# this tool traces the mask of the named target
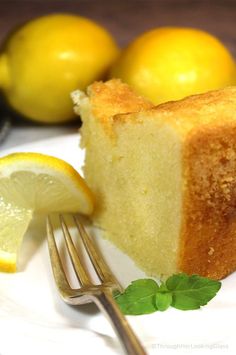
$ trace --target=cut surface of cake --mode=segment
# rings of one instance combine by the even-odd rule
[[[149,275],[165,277],[177,272],[185,272],[191,274],[198,274],[217,279],[223,278],[236,269],[236,86],[189,97],[179,101],[166,103],[155,107],[149,102],[135,94],[129,87],[118,80],[114,79],[105,83],[97,82],[90,86],[86,94],[79,92],[72,93],[76,112],[80,115],[83,122],[81,130],[82,145],[86,150],[84,172],[86,181],[96,196],[96,208],[93,217],[94,223],[102,229],[105,236],[126,253]]]

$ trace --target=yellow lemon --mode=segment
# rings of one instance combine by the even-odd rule
[[[0,87],[3,91],[7,100],[13,108],[21,114],[33,120],[45,122],[61,122],[69,120],[74,117],[70,96],[70,92],[78,88],[83,90],[95,80],[102,79],[119,53],[118,48],[111,35],[102,27],[89,19],[78,16],[63,14],[52,14],[32,20],[16,31],[7,39],[6,44],[0,58]]]
[[[0,159],[0,169],[1,173],[0,178],[0,271],[14,272],[16,268],[18,251],[24,235],[34,214],[34,213],[47,214],[54,212],[78,212],[84,214],[91,214],[93,210],[94,202],[92,194],[84,181],[77,171],[65,161],[49,156],[36,153],[16,153],[4,157]]]
[[[236,85],[236,69],[235,62],[230,53],[218,39],[203,31],[189,28],[165,27],[152,30],[143,34],[135,40],[123,51],[113,67],[110,76],[120,78],[125,82],[129,84],[140,94],[150,99],[153,103],[158,104],[170,100],[174,100],[182,98],[188,95],[205,92],[210,90],[232,85]]]

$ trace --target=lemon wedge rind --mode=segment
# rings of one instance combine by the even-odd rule
[[[17,268],[17,261],[21,243],[24,235],[35,213],[45,215],[57,212],[79,213],[89,215],[93,212],[94,204],[94,199],[92,193],[79,173],[68,163],[60,159],[47,155],[36,153],[15,153],[6,156],[0,159],[0,271],[11,272],[15,272]]]

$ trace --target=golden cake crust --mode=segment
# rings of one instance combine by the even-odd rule
[[[179,259],[179,268],[184,271],[191,274],[195,273],[217,279],[221,279],[236,269],[236,180],[235,176],[236,168],[236,123],[216,127],[207,131],[199,130],[191,135],[186,142],[184,149],[184,154],[183,165],[185,184],[183,215],[181,237],[181,245]]]
[[[131,113],[143,111],[152,108],[153,104],[144,98],[136,94],[127,84],[123,83],[118,79],[113,79],[106,82],[95,82],[88,87],[87,93],[90,99],[92,109],[92,113],[95,118],[99,120],[103,127],[105,131],[109,134],[111,133],[111,128],[113,121],[114,117],[118,114],[133,112]]]
[[[87,91],[90,101],[94,117],[99,120],[105,131],[111,136],[112,130],[115,130],[117,124],[128,122],[135,124],[143,120],[142,112],[145,111],[145,119],[159,119],[167,121],[183,134],[187,133],[196,127],[210,124],[214,121],[214,125],[219,125],[236,120],[235,101],[236,103],[236,87],[225,87],[227,88],[212,91],[202,94],[192,95],[181,100],[168,102],[155,106],[143,97],[138,95],[126,84],[119,79],[113,79],[106,82],[95,82],[89,86]]]
[[[232,87],[227,87],[223,89],[211,91],[203,94],[193,95],[177,101],[172,101],[156,106],[151,107],[145,111],[145,119],[152,119],[166,121],[170,124],[182,134],[187,133],[196,127],[210,124],[221,125],[228,122],[236,121],[236,112],[235,108],[236,98],[236,86]],[[113,119],[113,124],[128,122],[137,123],[141,121],[143,116],[132,113],[128,114],[117,114]]]

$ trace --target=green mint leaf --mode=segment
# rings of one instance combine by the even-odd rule
[[[138,315],[151,313],[157,311],[165,311],[170,306],[174,307],[181,310],[190,310],[197,309],[207,304],[217,293],[221,286],[221,282],[195,275],[188,276],[186,273],[181,273],[169,277],[165,283],[163,281],[159,286],[153,279],[142,279],[134,281],[129,285],[123,293],[119,293],[114,296],[123,313],[127,315]]]
[[[151,279],[141,279],[132,282],[126,289],[123,293],[119,295],[115,298],[119,306],[124,314],[129,315],[138,315],[152,313],[157,310],[156,306],[155,297],[158,291],[159,287],[155,281]]]
[[[189,276],[185,273],[181,273],[172,276],[167,279],[166,284],[167,289],[172,293],[172,301],[171,306],[181,310],[190,310],[197,309],[207,304],[216,294],[219,290],[221,286],[221,282],[196,275]]]
[[[155,299],[157,310],[161,311],[165,311],[171,305],[172,301],[172,294],[169,292],[160,292],[158,291],[156,295]]]

